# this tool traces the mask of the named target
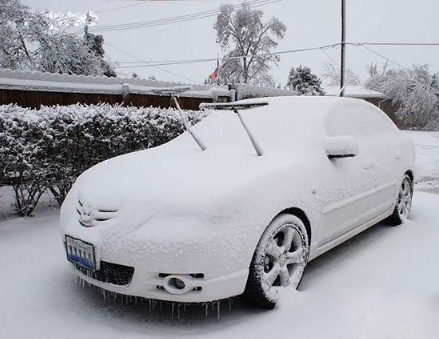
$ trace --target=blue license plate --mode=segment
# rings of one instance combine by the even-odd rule
[[[91,244],[75,238],[66,235],[66,242],[65,242],[67,257],[68,261],[73,262],[71,263],[77,264],[87,269],[94,271],[96,267],[95,260],[95,253],[94,246]]]

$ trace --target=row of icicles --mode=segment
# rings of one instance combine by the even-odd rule
[[[109,291],[91,284],[85,280],[80,276],[76,274],[76,269],[73,268],[75,284],[84,287],[82,288],[89,287],[96,288],[103,297],[104,301],[111,301],[115,302],[120,301],[121,305],[149,305],[149,313],[151,314],[158,309],[161,313],[164,309],[163,304],[171,304],[171,319],[174,319],[175,315],[180,320],[181,312],[181,307],[184,313],[192,304],[188,303],[170,302],[152,299],[148,299],[141,297],[131,296]],[[197,303],[196,305],[201,305],[205,310],[205,316],[209,316],[209,308],[212,313],[216,310],[218,319],[220,319],[221,306],[221,302],[228,302],[228,307],[230,311],[233,306],[234,298],[232,297],[227,299],[201,303]]]

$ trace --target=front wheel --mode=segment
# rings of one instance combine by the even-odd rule
[[[387,220],[393,225],[399,225],[405,222],[409,218],[411,209],[413,193],[413,189],[412,182],[409,176],[405,175],[399,190],[394,210],[392,215]]]
[[[258,306],[271,309],[275,306],[279,298],[279,292],[283,288],[291,284],[295,289],[299,286],[308,260],[309,248],[308,237],[305,225],[298,217],[288,214],[279,214],[269,225],[263,234],[256,248],[250,267],[249,276],[244,294],[244,296],[249,302]]]

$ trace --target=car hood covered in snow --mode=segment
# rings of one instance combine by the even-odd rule
[[[72,193],[82,204],[86,204],[94,208],[111,211],[130,211],[147,218],[153,215],[177,215],[190,213],[196,215],[213,212],[225,203],[224,198],[236,191],[244,188],[248,185],[257,185],[258,180],[264,180],[265,176],[272,175],[286,167],[291,163],[290,159],[277,156],[258,157],[249,151],[246,155],[240,154],[221,154],[217,152],[199,151],[195,147],[188,151],[177,150],[169,144],[158,148],[137,152],[109,160],[85,172],[78,180]],[[189,139],[188,134],[181,137]]]

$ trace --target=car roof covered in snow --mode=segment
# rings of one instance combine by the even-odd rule
[[[264,150],[284,149],[294,149],[295,151],[306,148],[308,150],[313,146],[321,148],[321,142],[326,135],[325,128],[327,117],[338,111],[364,111],[364,115],[369,111],[379,111],[375,106],[362,100],[357,99],[334,97],[299,96],[279,97],[248,99],[226,104],[202,105],[206,108],[220,108],[193,128],[209,148],[221,148],[236,149],[244,147],[247,151],[252,152],[252,147],[246,134],[234,110],[226,110],[227,106],[238,109],[243,117],[246,123]],[[239,106],[243,107],[242,111]]]

